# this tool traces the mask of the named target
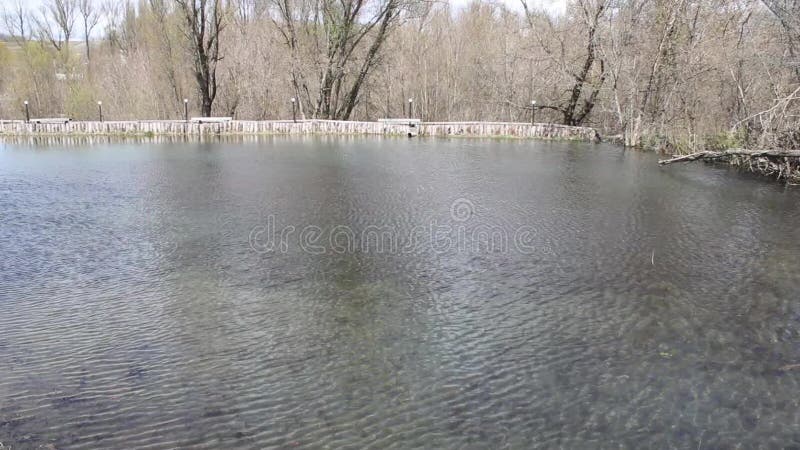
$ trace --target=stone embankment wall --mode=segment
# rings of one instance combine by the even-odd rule
[[[507,137],[593,141],[598,139],[598,133],[592,128],[539,123],[469,122],[426,122],[412,121],[405,123],[401,120],[371,122],[323,120],[289,121],[257,121],[231,120],[205,123],[177,121],[69,121],[62,123],[11,121],[0,121],[0,135],[15,136],[89,136],[93,135],[154,136],[258,135],[281,134],[295,135],[316,134],[347,135],[428,136],[496,137]]]

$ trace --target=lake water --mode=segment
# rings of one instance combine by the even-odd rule
[[[11,448],[496,448],[741,448],[800,446],[800,365],[800,308],[800,189],[704,164],[657,167],[657,156],[604,145],[521,141],[336,138],[267,138],[252,142],[61,145],[0,144],[0,442]]]

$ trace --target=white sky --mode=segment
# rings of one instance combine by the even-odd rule
[[[563,13],[565,10],[567,0],[527,0],[530,7],[542,8],[555,13]],[[520,0],[482,0],[484,1],[504,4],[513,9],[521,11],[522,9]],[[452,4],[461,7],[471,2],[473,0],[444,0],[449,2]]]
[[[567,0],[528,0],[533,5],[544,7],[546,9],[554,11],[563,11]],[[499,3],[503,3],[515,9],[521,9],[521,5],[519,0],[483,0],[486,1],[493,1]],[[22,0],[30,9],[38,9],[42,2],[42,0]],[[17,0],[0,0],[0,8],[16,5]],[[443,0],[448,1],[452,4],[458,6],[463,6],[469,3],[472,0]]]

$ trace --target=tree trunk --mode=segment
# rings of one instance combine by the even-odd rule
[[[190,41],[191,48],[194,58],[194,70],[199,92],[201,97],[201,114],[206,117],[210,116],[217,91],[217,81],[216,74],[217,64],[221,59],[219,45],[220,35],[224,27],[222,5],[220,0],[176,0],[184,15],[187,27],[187,36]]]

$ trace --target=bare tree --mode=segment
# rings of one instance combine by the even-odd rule
[[[90,39],[92,31],[98,24],[100,17],[99,12],[95,7],[93,0],[79,0],[78,7],[82,19],[84,34],[84,40],[86,56],[87,60],[90,60]]]
[[[40,15],[33,17],[42,41],[47,41],[59,52],[63,50],[67,57],[69,52],[69,42],[72,35],[76,19],[75,12],[76,3],[75,0],[47,0],[41,7]]]
[[[788,51],[793,60],[789,62],[793,67],[799,81],[800,79],[800,0],[763,0],[764,4],[772,11],[779,20],[784,29],[788,44]]]
[[[581,125],[594,108],[601,87],[606,78],[605,62],[600,54],[598,45],[600,20],[604,13],[608,4],[607,0],[579,0],[578,3],[586,29],[586,54],[581,69],[573,76],[575,80],[568,102],[564,111],[564,123],[570,125]],[[597,77],[592,78],[593,71],[598,71]],[[583,103],[579,108],[578,104],[583,96]],[[585,88],[589,93],[584,93]]]
[[[561,112],[564,125],[581,125],[591,113],[596,104],[600,90],[605,81],[607,76],[604,58],[599,46],[601,20],[606,12],[609,4],[609,0],[577,0],[576,5],[578,12],[578,29],[573,32],[571,36],[580,35],[585,39],[585,53],[577,57],[579,64],[577,69],[568,56],[565,47],[567,43],[563,40],[559,40],[557,49],[551,48],[538,36],[540,44],[551,59],[557,59],[557,64],[567,75],[570,80],[567,99],[558,105],[542,105],[543,108],[555,109]],[[537,29],[535,18],[536,14],[529,5],[527,0],[520,0],[534,34],[541,33]],[[548,16],[545,21],[551,30],[556,26]]]
[[[2,19],[4,27],[6,31],[12,39],[20,45],[22,45],[30,39],[31,32],[29,22],[29,14],[24,4],[21,0],[17,0],[10,8],[4,8],[2,12]]]
[[[764,4],[777,16],[784,28],[793,35],[793,39],[800,37],[800,0],[763,0]]]
[[[225,12],[221,0],[175,0],[179,7],[184,17],[186,28],[186,36],[188,40],[194,63],[194,73],[201,99],[201,111],[203,116],[210,116],[218,88],[216,71],[218,64],[222,57],[220,53],[220,36],[226,25],[225,18]]]
[[[130,0],[103,0],[100,10],[105,23],[105,37],[111,47],[116,47],[124,53],[130,53],[135,49],[139,40],[137,26],[139,15],[135,7]]]
[[[398,23],[404,8],[408,5],[407,0],[380,0],[373,2],[366,0],[322,0],[312,3],[301,0],[274,0],[279,19],[274,21],[292,55],[292,82],[297,98],[312,108],[314,117],[333,119],[348,119],[358,102],[360,91],[370,73],[378,62],[381,49],[394,25]],[[313,98],[307,77],[298,60],[302,51],[302,38],[309,39],[307,43],[317,55],[312,71],[317,74],[317,90]]]
[[[155,51],[162,51],[158,59],[161,67],[169,83],[173,97],[176,105],[180,103],[183,97],[176,69],[174,45],[170,31],[173,27],[171,21],[174,17],[168,3],[164,0],[148,0],[149,7],[155,19],[157,28],[156,32],[160,43],[160,49],[155,49]]]

